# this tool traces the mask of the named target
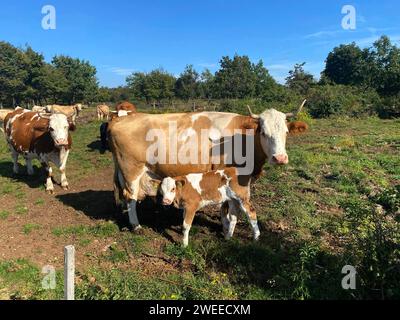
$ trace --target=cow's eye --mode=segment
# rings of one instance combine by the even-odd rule
[[[173,187],[172,192],[175,192],[175,188],[174,189]]]
[[[54,129],[50,127],[49,129],[50,131],[54,131]]]

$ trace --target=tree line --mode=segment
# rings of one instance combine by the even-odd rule
[[[70,104],[83,101],[95,101],[98,93],[98,82],[96,76],[96,68],[87,61],[72,58],[68,56],[61,55],[53,57],[51,63],[46,62],[43,55],[36,52],[29,46],[24,49],[17,48],[10,44],[5,42],[0,42],[0,105],[7,106],[25,105],[28,106],[55,103],[66,104]]]
[[[378,114],[385,117],[400,116],[400,50],[387,36],[383,36],[369,48],[362,49],[354,43],[338,46],[327,55],[325,68],[319,80],[304,70],[305,63],[296,64],[289,73],[284,84],[277,83],[266,68],[261,60],[255,63],[246,55],[225,56],[221,58],[219,69],[214,73],[207,69],[200,73],[191,65],[187,65],[180,75],[176,77],[164,69],[160,68],[147,72],[135,72],[126,78],[126,85],[115,88],[99,87],[96,75],[96,68],[86,61],[65,56],[55,56],[50,63],[46,63],[42,54],[36,52],[30,47],[19,49],[6,42],[0,42],[0,102],[4,105],[57,103],[94,102],[117,102],[122,100],[141,101],[154,107],[171,104],[176,100],[187,102],[194,99],[209,100],[219,100],[220,110],[231,111],[241,111],[249,101],[255,106],[255,110],[269,106],[287,108],[297,104],[303,97],[308,99],[307,109],[313,117],[323,117],[339,114],[354,116],[361,114]]]

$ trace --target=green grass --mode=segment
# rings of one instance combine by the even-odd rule
[[[80,225],[67,227],[62,227],[53,229],[52,232],[54,235],[59,237],[62,236],[74,235],[75,236],[85,236],[90,235],[96,237],[111,237],[119,232],[118,226],[111,222],[105,222],[100,224],[93,226]]]
[[[1,210],[0,213],[0,219],[3,220],[7,219],[10,214],[10,212],[6,210]]]
[[[23,226],[23,233],[27,235],[30,234],[33,230],[37,230],[41,228],[42,227],[38,224],[32,223],[28,223]]]

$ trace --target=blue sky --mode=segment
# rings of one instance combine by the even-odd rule
[[[0,5],[0,38],[22,48],[26,43],[43,54],[48,62],[55,54],[65,54],[88,60],[97,67],[100,85],[115,86],[124,84],[126,76],[134,71],[147,71],[161,67],[176,75],[182,71],[186,64],[192,64],[200,71],[206,67],[215,72],[218,68],[218,62],[223,55],[246,54],[254,61],[262,59],[272,75],[281,83],[295,63],[306,62],[305,69],[318,76],[323,68],[325,58],[332,48],[342,43],[356,42],[363,47],[369,46],[382,34],[388,34],[396,44],[400,45],[400,0],[336,1],[305,0],[301,1],[289,0],[274,1],[262,0],[191,0],[162,0],[140,1],[116,0],[112,1],[76,0],[63,1],[49,0],[44,1],[30,0],[1,0]],[[57,30],[45,30],[41,28],[42,7],[49,4],[56,8],[57,18]],[[340,10],[347,4],[354,5],[357,15],[357,30],[344,30],[341,26],[343,15]]]

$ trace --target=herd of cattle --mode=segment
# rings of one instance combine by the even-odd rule
[[[258,226],[256,213],[250,201],[250,184],[259,177],[266,162],[275,165],[285,165],[289,161],[286,149],[286,137],[288,133],[301,133],[308,129],[305,123],[298,121],[287,122],[290,117],[295,117],[304,105],[305,100],[296,113],[285,114],[274,109],[269,109],[258,115],[252,113],[250,107],[248,116],[231,113],[217,112],[203,112],[156,114],[139,113],[134,105],[128,102],[119,103],[113,111],[106,105],[99,105],[96,110],[98,120],[108,120],[100,125],[100,134],[103,148],[108,147],[112,153],[115,168],[113,180],[115,201],[120,210],[127,212],[133,230],[141,229],[136,210],[136,204],[148,196],[162,195],[162,205],[172,205],[183,210],[183,245],[188,246],[188,236],[196,211],[207,205],[216,204],[221,205],[221,218],[224,234],[227,239],[233,236],[238,214],[243,213],[248,217],[253,233],[253,239],[258,239],[260,232]],[[51,163],[61,171],[61,188],[68,189],[66,170],[68,156],[71,151],[72,139],[70,132],[76,129],[76,119],[84,106],[79,104],[72,106],[51,105],[44,107],[35,106],[31,110],[18,107],[14,109],[0,109],[0,119],[13,162],[13,172],[18,175],[18,157],[22,156],[26,162],[28,175],[33,175],[32,159],[38,159],[47,172],[46,191],[50,193],[54,192]],[[234,139],[237,135],[251,139],[242,139],[240,153],[252,170],[245,172],[241,171],[242,163],[235,160],[237,144],[230,148],[222,147],[215,153],[215,146]],[[158,151],[149,157],[149,151],[154,145],[148,134],[153,130],[167,138],[158,145]],[[202,161],[189,161],[176,151],[184,149],[192,155],[200,157]],[[205,130],[208,134],[207,139],[192,139],[201,136]],[[175,140],[171,138],[171,123],[177,136]],[[160,161],[161,153],[165,153],[164,161]]]

